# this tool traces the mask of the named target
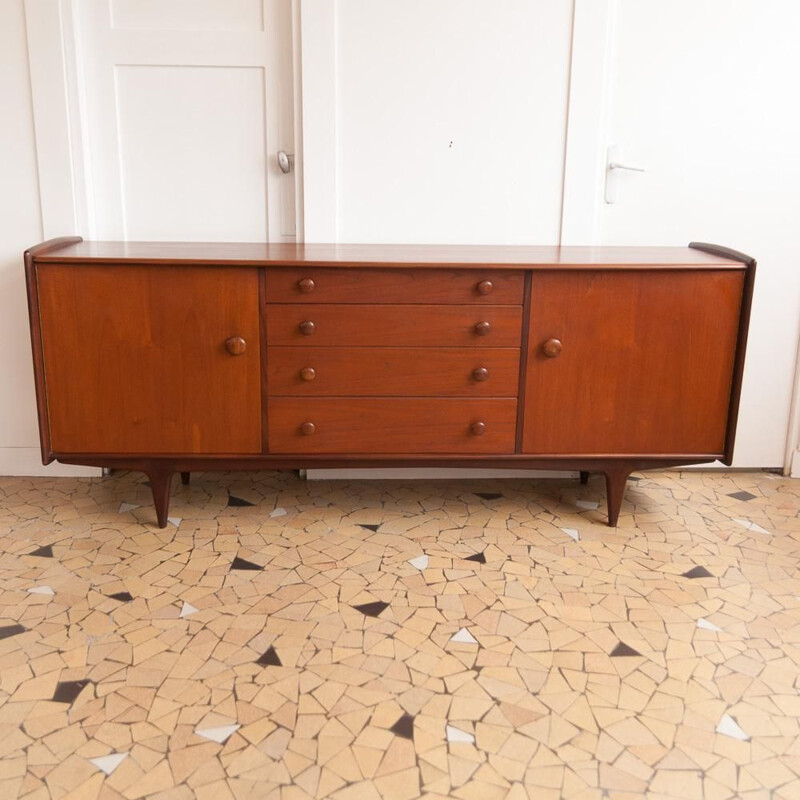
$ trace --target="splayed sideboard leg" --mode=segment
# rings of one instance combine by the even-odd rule
[[[627,464],[619,464],[605,470],[607,494],[608,526],[616,527],[626,485],[627,478],[631,471],[631,466]]]
[[[159,527],[164,529],[167,525],[172,478],[174,473],[172,469],[167,467],[153,468],[147,469],[147,474],[150,481],[154,504]]]

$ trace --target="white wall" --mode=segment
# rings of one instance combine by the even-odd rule
[[[46,470],[41,466],[22,256],[24,249],[42,240],[42,231],[25,21],[23,0],[3,0],[0,6],[0,167],[2,182],[0,188],[0,339],[3,343],[0,353],[0,474],[43,474]],[[59,474],[75,473],[72,468],[59,466]]]

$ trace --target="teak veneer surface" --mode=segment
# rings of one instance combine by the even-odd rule
[[[521,304],[523,299],[524,273],[520,270],[500,270],[492,269],[470,270],[452,268],[420,270],[407,268],[383,269],[364,267],[344,270],[320,267],[266,269],[266,303],[322,303],[383,304],[394,303],[483,304]],[[306,280],[313,283],[312,291],[303,291],[301,287]]]
[[[539,272],[532,277],[527,380],[524,415],[523,452],[532,454],[607,453],[723,453],[745,273],[722,270],[710,273],[684,272]],[[542,345],[552,338],[562,342],[562,352],[555,358],[546,357]]]
[[[509,398],[322,398],[270,398],[268,405],[270,451],[277,454],[288,453],[421,453],[481,453],[510,454],[514,451],[517,401]],[[481,421],[487,426],[482,436],[471,433],[471,425]],[[312,435],[303,435],[300,427],[309,421],[316,428]]]
[[[505,246],[481,245],[327,244],[123,242],[82,241],[55,244],[35,256],[38,262],[80,262],[91,260],[113,263],[130,261],[164,263],[201,262],[218,265],[281,265],[346,267],[356,265],[386,268],[405,266],[438,268],[450,263],[465,268],[500,267],[588,267],[596,265],[623,269],[638,266],[658,268],[722,266],[733,269],[745,269],[745,265],[737,261],[686,247]]]
[[[517,397],[520,352],[518,348],[497,348],[478,350],[474,348],[350,347],[311,348],[293,347],[270,347],[267,369],[267,386],[270,395],[319,396],[386,396]],[[473,373],[476,369],[485,369],[489,376],[477,381]],[[300,372],[304,369],[313,369],[313,377],[306,380]]]
[[[142,469],[150,476],[159,525],[166,526],[171,474],[209,468],[301,468],[311,466],[515,466],[593,470],[606,474],[609,524],[615,525],[628,473],[637,469],[732,460],[755,266],[751,257],[720,246],[695,242],[689,247],[542,247],[84,242],[74,237],[43,242],[24,253],[43,461]]]
[[[38,290],[51,444],[56,453],[256,453],[261,451],[261,397],[258,286],[258,270],[251,268],[225,270],[192,266],[173,271],[156,266],[134,266],[112,271],[100,265],[70,266],[48,264],[38,266]],[[226,351],[225,341],[235,335],[245,339],[246,352],[234,357]]]
[[[426,305],[308,304],[270,304],[266,310],[266,332],[270,346],[292,346],[315,347],[340,346],[354,347],[371,346],[395,346],[401,341],[405,346],[424,347],[520,347],[522,327],[522,306]],[[314,322],[314,334],[304,335],[299,326],[306,321]],[[489,322],[489,331],[483,335],[476,332],[476,324]]]

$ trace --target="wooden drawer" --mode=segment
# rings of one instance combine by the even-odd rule
[[[325,348],[280,347],[269,349],[267,363],[269,395],[324,396],[470,396],[516,397],[519,372],[519,350],[514,348],[496,348],[485,350],[470,348],[429,348],[331,347]]]
[[[516,305],[522,303],[524,274],[521,270],[471,269],[430,269],[320,268],[313,267],[304,269],[292,268],[266,269],[266,302],[271,303],[360,303],[373,304],[396,303],[422,304],[427,303],[456,305],[477,303],[484,304]]]
[[[465,454],[512,453],[515,447],[516,399],[338,398],[271,398],[268,405],[269,449],[270,453],[317,453],[321,454],[348,453],[352,454],[453,453]],[[480,436],[473,433],[472,427],[483,423],[485,430]],[[313,433],[304,435],[302,428],[310,422],[313,426]]]
[[[267,339],[270,345],[290,345],[320,347],[341,346],[492,347],[521,347],[522,307],[489,305],[479,307],[456,305],[388,305],[310,304],[270,304],[266,311]]]

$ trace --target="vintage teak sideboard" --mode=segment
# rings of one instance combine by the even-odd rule
[[[37,245],[24,253],[43,461],[142,470],[149,475],[159,526],[166,526],[172,475],[207,469],[417,466],[553,468],[605,474],[609,524],[616,525],[627,477],[634,470],[732,460],[755,263],[750,257],[719,246],[695,243],[686,248],[623,248],[119,243],[63,238]]]

